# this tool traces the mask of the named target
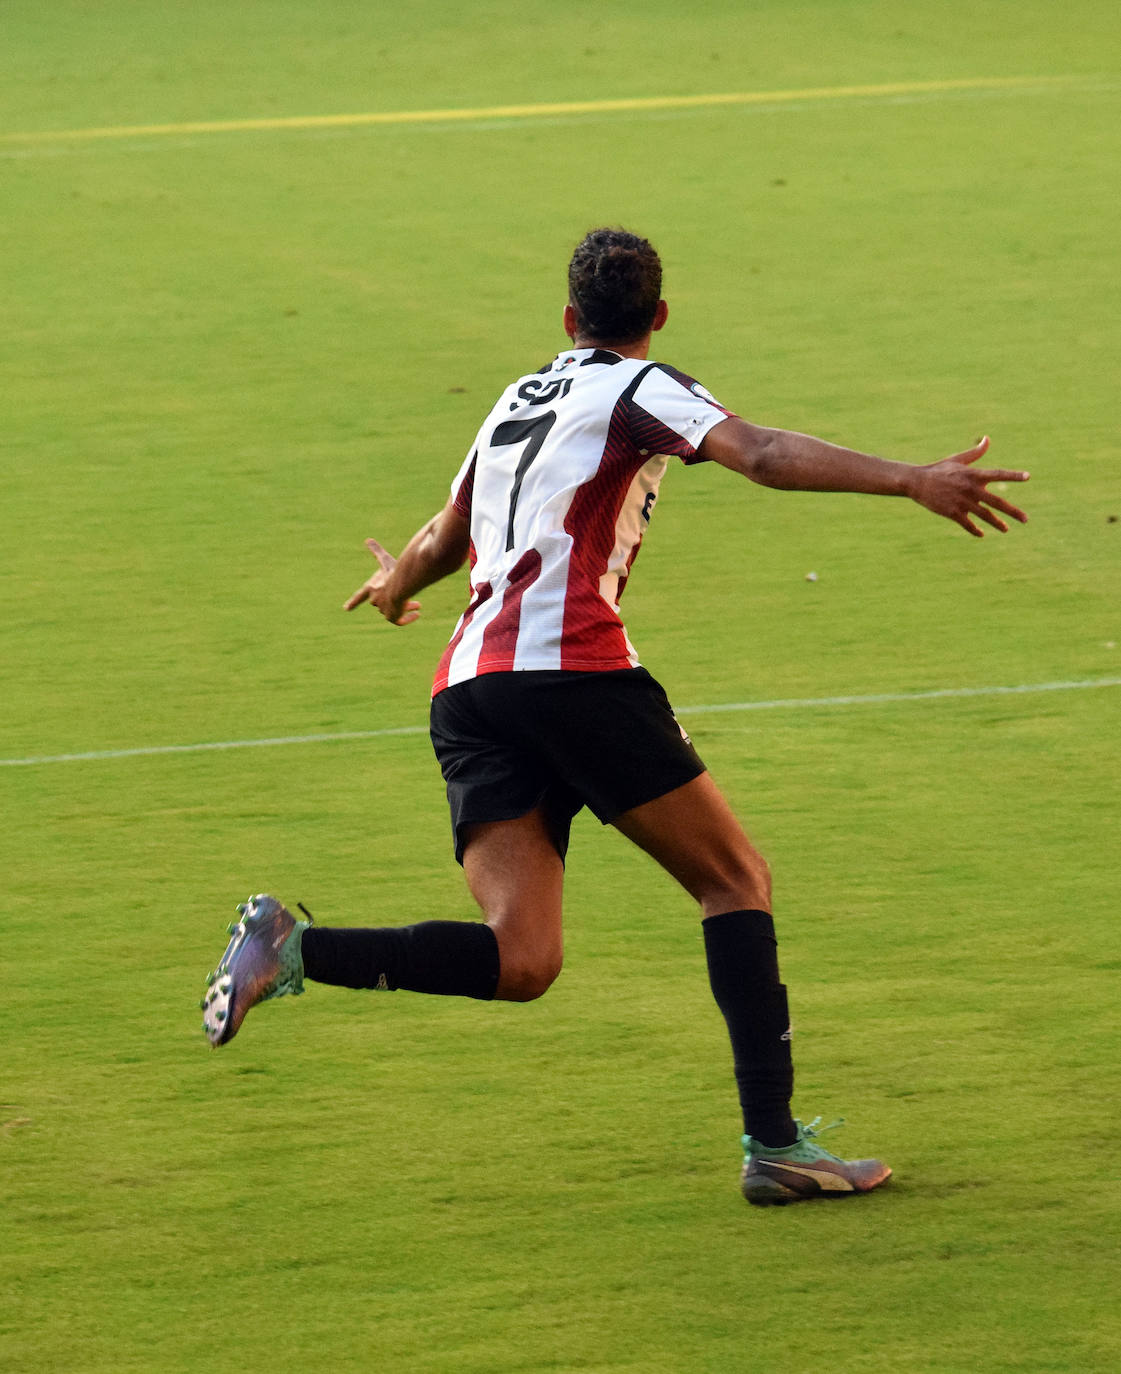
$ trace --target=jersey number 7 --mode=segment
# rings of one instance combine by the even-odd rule
[[[496,426],[491,437],[491,445],[495,447],[516,445],[525,442],[525,448],[518,462],[511,491],[507,531],[506,551],[514,549],[514,524],[516,508],[525,474],[540,451],[556,419],[555,412],[549,411],[533,419],[515,420],[506,421]]]

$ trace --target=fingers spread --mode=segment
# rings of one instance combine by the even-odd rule
[[[964,464],[970,464],[978,460],[987,450],[990,442],[988,436],[983,436],[972,448],[954,456],[951,460]]]
[[[366,546],[376,559],[383,570],[390,573],[396,565],[396,560],[375,538],[368,538],[365,542]]]
[[[366,583],[350,596],[344,604],[343,609],[349,611],[360,605],[369,599],[370,593],[370,584]]]
[[[1003,469],[987,470],[976,470],[973,475],[979,480],[985,483],[990,483],[996,481],[1009,481],[1022,482],[1030,480],[1030,473],[1022,470],[1007,470]]]
[[[1027,523],[1028,516],[1021,510],[994,493],[987,491],[980,498],[984,503],[997,509],[1021,523]]]
[[[975,513],[977,517],[984,521],[992,527],[1001,532],[1007,532],[1008,528],[1007,524],[984,505],[979,505],[976,509]]]

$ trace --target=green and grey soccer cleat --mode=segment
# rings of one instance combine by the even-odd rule
[[[891,1177],[891,1169],[880,1161],[872,1159],[845,1161],[824,1150],[816,1141],[819,1135],[844,1123],[839,1120],[818,1131],[819,1116],[808,1125],[796,1122],[798,1133],[794,1143],[784,1148],[769,1148],[745,1134],[742,1141],[745,1154],[740,1187],[748,1202],[757,1205],[781,1204],[818,1197],[831,1197],[871,1191]]]
[[[216,970],[208,975],[206,992],[200,1004],[203,1014],[203,1029],[214,1048],[227,1043],[237,1032],[249,1009],[260,1002],[288,994],[298,995],[303,992],[302,934],[311,924],[310,913],[306,921],[297,920],[277,899],[260,893],[237,907],[241,920],[228,927],[231,940]]]

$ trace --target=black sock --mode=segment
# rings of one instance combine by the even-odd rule
[[[734,1070],[747,1133],[767,1146],[778,1147],[793,1143],[797,1132],[788,1108],[794,1087],[786,990],[780,980],[772,915],[761,910],[742,910],[712,916],[702,921],[710,982],[714,997],[726,1021],[733,1048]]]
[[[372,929],[310,927],[303,935],[301,945],[305,976],[315,981],[355,988],[402,989],[431,994],[464,996],[482,1000],[493,1000],[499,977],[499,954],[496,936],[487,924],[452,921],[430,921],[405,927]]]

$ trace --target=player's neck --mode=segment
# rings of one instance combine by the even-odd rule
[[[573,340],[573,347],[577,349],[592,348],[600,348],[617,354],[622,357],[641,359],[645,360],[648,356],[652,336],[648,335],[642,339],[628,344],[607,344],[594,339],[578,335]]]

